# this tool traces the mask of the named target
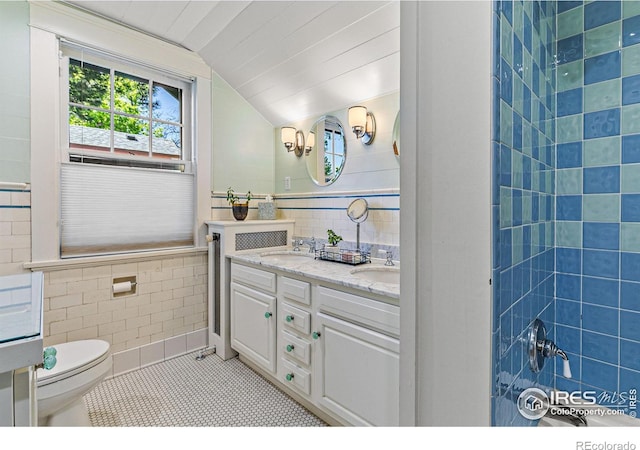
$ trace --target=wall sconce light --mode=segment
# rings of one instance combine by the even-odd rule
[[[305,147],[305,140],[303,132],[292,127],[283,127],[281,130],[281,139],[288,152],[294,151],[295,155],[299,158],[304,153]]]
[[[349,126],[351,126],[353,131],[358,139],[362,139],[362,143],[369,146],[374,140],[376,129],[376,125],[375,118],[372,113],[367,111],[366,107],[360,106],[355,106],[348,109],[348,118]]]
[[[308,157],[309,154],[312,150],[315,144],[315,133],[312,131],[310,131],[307,137],[305,145],[305,153]]]

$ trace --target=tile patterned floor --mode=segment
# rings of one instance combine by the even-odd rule
[[[326,426],[326,424],[268,381],[252,370],[236,358],[225,361],[215,355],[210,355],[199,361],[195,360],[196,353],[192,353],[106,380],[84,397],[88,409],[91,422],[94,427],[233,427],[240,426],[263,427],[281,427]]]

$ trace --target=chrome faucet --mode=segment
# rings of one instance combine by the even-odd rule
[[[316,249],[316,244],[315,237],[310,238],[312,239],[305,240],[301,240],[300,243],[304,245],[308,245],[309,247],[309,253],[315,253]]]
[[[299,246],[303,244],[303,240],[295,238],[294,238],[292,242],[293,244],[293,251],[298,252],[300,251],[300,247]]]
[[[386,261],[384,265],[387,266],[393,266],[395,265],[392,259],[393,255],[393,254],[391,251],[379,249],[379,253],[386,253]]]

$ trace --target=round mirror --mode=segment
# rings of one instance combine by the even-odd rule
[[[358,198],[351,202],[347,209],[347,214],[350,219],[356,223],[363,222],[367,219],[368,213],[368,205],[367,201],[363,198]]]
[[[399,121],[400,117],[400,113],[398,112],[395,119],[392,135],[393,147],[393,151],[395,156],[399,159],[400,155],[400,123]]]
[[[325,116],[314,123],[309,135],[313,137],[312,139],[306,138],[309,145],[306,149],[305,155],[307,171],[314,183],[320,186],[326,186],[331,184],[337,180],[341,173],[344,167],[346,159],[346,141],[343,127],[339,119],[333,116]]]

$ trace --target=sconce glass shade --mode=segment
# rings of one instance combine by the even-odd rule
[[[375,136],[376,126],[375,119],[372,113],[368,112],[366,108],[361,106],[350,107],[348,111],[348,117],[349,125],[358,139],[362,139],[363,144],[370,145],[373,141]]]
[[[315,134],[312,130],[307,136],[305,148],[306,148],[306,155],[308,155],[312,150],[315,144]]]
[[[292,151],[295,144],[296,138],[296,129],[291,127],[283,127],[281,130],[281,139],[288,151]]]

